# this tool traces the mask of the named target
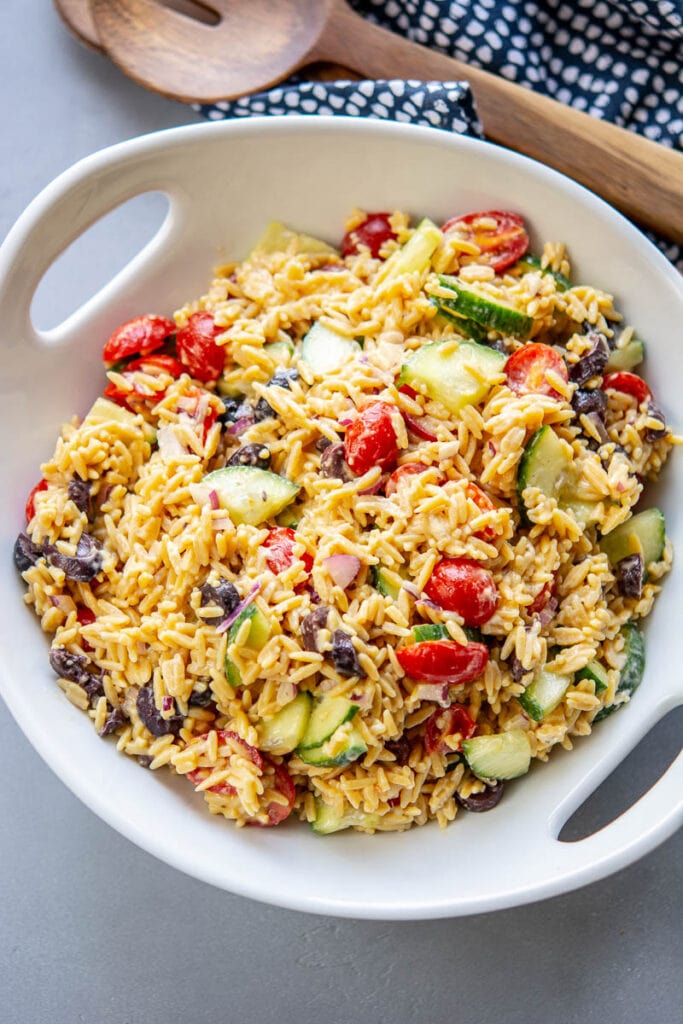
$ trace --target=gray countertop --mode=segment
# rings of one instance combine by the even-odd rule
[[[360,1020],[397,1024],[448,1020],[476,1024],[534,1024],[546,1021],[616,1024],[647,1018],[659,1024],[680,1021],[683,986],[680,957],[683,911],[683,833],[679,833],[635,865],[580,891],[522,908],[460,920],[401,924],[343,921],[284,911],[223,893],[163,865],[116,834],[75,799],[40,760],[0,702],[0,748],[2,752],[0,859],[0,1024],[158,1024],[179,1021],[314,1022],[338,1024]],[[36,0],[4,0],[0,49],[3,69],[2,152],[0,167],[0,237],[4,235],[29,200],[58,173],[84,155],[127,137],[199,119],[192,110],[139,89],[97,54],[84,49],[67,35],[50,4]],[[73,250],[46,278],[35,309],[38,322],[47,327],[108,278],[146,237],[158,214],[153,200],[124,210]],[[572,835],[585,834],[611,818],[650,785],[678,752],[683,716],[679,708],[650,735],[591,800],[570,826]]]

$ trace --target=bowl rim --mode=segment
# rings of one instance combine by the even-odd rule
[[[597,859],[585,865],[568,858],[555,876],[536,887],[512,887],[485,897],[414,902],[397,900],[377,906],[356,902],[350,897],[321,899],[275,889],[244,875],[226,880],[224,871],[199,870],[190,853],[160,847],[153,835],[130,820],[90,780],[77,773],[66,750],[57,743],[45,743],[45,732],[31,715],[28,704],[14,698],[3,662],[0,658],[0,692],[16,721],[39,755],[76,796],[98,816],[142,849],[189,875],[239,895],[291,909],[338,916],[387,920],[402,920],[457,916],[516,906],[566,892],[610,874],[651,850],[675,831],[683,821],[683,797],[659,809],[656,822],[646,818],[639,834],[624,835],[613,849],[606,850],[596,843]],[[295,114],[282,117],[258,117],[202,123],[153,132],[109,146],[79,160],[46,186],[22,213],[0,248],[0,284],[30,228],[67,188],[117,162],[134,162],[145,155],[174,149],[220,135],[247,138],[266,133],[275,135],[294,131],[343,133],[347,131],[432,140],[445,147],[470,149],[522,169],[555,185],[583,204],[608,213],[618,231],[633,245],[645,246],[650,262],[683,294],[683,280],[663,254],[633,224],[596,195],[560,173],[529,158],[475,138],[452,134],[439,129],[375,119]],[[638,808],[659,805],[652,792],[672,792],[674,783],[683,792],[683,755],[678,757],[654,787],[621,817],[639,818]],[[610,826],[590,838],[599,838]]]

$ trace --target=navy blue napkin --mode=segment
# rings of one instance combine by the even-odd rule
[[[683,144],[683,2],[677,0],[448,0],[350,0],[362,15],[412,40],[550,96],[559,101],[642,134],[662,144],[680,149]],[[341,114],[411,122],[481,137],[481,129],[468,85],[455,82],[373,81],[307,82],[297,75],[282,86],[238,100],[198,106],[198,110],[209,119],[258,115],[315,114]],[[653,237],[654,241],[683,272],[683,248]]]

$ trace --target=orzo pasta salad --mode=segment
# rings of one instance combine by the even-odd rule
[[[596,285],[574,282],[563,244],[549,243],[533,256],[523,220],[513,211],[488,211],[455,216],[440,228],[427,218],[411,228],[407,214],[354,211],[339,249],[274,222],[244,261],[220,267],[206,294],[175,312],[144,313],[120,326],[103,344],[107,383],[84,417],[67,422],[26,506],[26,523],[13,552],[31,604],[51,642],[49,661],[65,694],[118,749],[152,770],[168,768],[205,797],[209,810],[241,824],[273,826],[296,816],[323,834],[343,829],[396,830],[495,807],[511,781],[626,703],[642,678],[645,655],[641,624],[672,561],[663,515],[647,501],[646,482],[658,476],[674,440],[640,368],[645,346]]]

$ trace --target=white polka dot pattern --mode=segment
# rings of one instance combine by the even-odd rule
[[[679,0],[426,0],[349,0],[361,14],[417,42],[483,68],[598,117],[612,121],[667,146],[679,148],[683,145],[683,3]],[[481,129],[468,87],[459,82],[435,83],[380,81],[310,83],[300,74],[281,87],[243,99],[197,107],[209,119],[257,115],[330,114],[370,117],[424,124],[456,132],[481,135]],[[683,271],[683,249],[654,238],[669,258]]]

